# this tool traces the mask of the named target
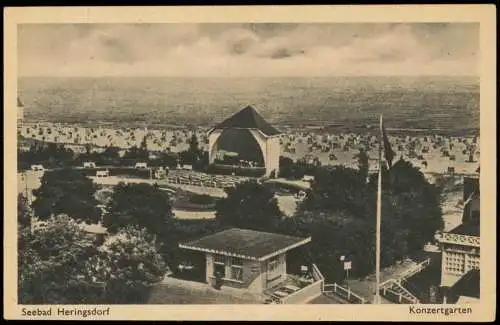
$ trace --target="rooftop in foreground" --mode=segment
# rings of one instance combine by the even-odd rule
[[[306,238],[296,237],[278,234],[245,229],[233,228],[186,243],[179,244],[179,247],[193,250],[243,258],[247,259],[263,261],[269,258],[305,244],[311,241],[311,237]]]
[[[464,223],[460,225],[449,231],[449,233],[460,235],[472,236],[479,237],[480,235],[480,228],[479,224],[469,223]]]
[[[450,288],[450,292],[459,296],[464,296],[478,298],[480,297],[480,270],[474,269],[468,272]]]

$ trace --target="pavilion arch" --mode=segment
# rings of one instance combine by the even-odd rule
[[[262,158],[265,169],[265,176],[270,176],[273,172],[276,176],[279,171],[279,164],[280,146],[279,137],[281,133],[273,127],[267,123],[253,107],[248,106],[216,126],[208,132],[209,142],[209,164],[214,162],[217,151],[221,149],[221,145],[224,146],[232,142],[234,147],[238,150],[238,137],[248,143],[248,147],[249,151],[253,151],[254,155],[256,150],[260,151],[260,155]],[[248,152],[243,155],[250,154],[251,156],[252,152]],[[236,152],[242,152],[241,148]],[[254,144],[253,149],[251,144]]]
[[[239,159],[249,161],[256,162],[260,167],[265,165],[266,146],[265,141],[251,130],[245,129],[228,128],[222,130],[216,140],[211,150],[212,151],[210,157],[215,160],[219,151],[237,152]],[[212,159],[211,163],[213,163]]]

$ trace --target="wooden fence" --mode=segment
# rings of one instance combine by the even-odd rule
[[[325,284],[324,287],[324,292],[327,293],[333,293],[353,304],[362,304],[369,303],[366,299],[356,294],[349,289],[341,286],[335,283],[333,284]]]

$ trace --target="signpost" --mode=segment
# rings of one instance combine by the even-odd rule
[[[352,262],[350,261],[344,261],[344,269],[346,272],[346,282],[348,279],[349,275],[349,271],[352,267]]]
[[[342,255],[339,259],[343,264],[344,271],[346,272],[345,281],[347,282],[349,275],[349,270],[353,269],[352,268],[352,261],[347,260],[346,257],[347,256]]]

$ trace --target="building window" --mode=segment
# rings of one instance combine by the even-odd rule
[[[453,274],[460,275],[465,273],[465,257],[463,254],[459,253],[450,253],[452,252],[448,253],[445,259],[445,263],[446,271]]]
[[[279,275],[280,275],[280,261],[279,256],[277,256],[269,260],[268,265],[268,278],[273,278]]]
[[[231,258],[231,271],[230,278],[234,280],[241,281],[243,281],[243,260],[239,258],[233,258],[235,257]]]
[[[473,269],[479,269],[479,266],[480,260],[478,256],[469,256],[468,259],[466,267],[466,271],[469,271]]]
[[[213,267],[213,276],[221,275],[219,276],[224,277],[225,277],[225,257],[221,255],[214,255],[213,262],[214,266]]]

